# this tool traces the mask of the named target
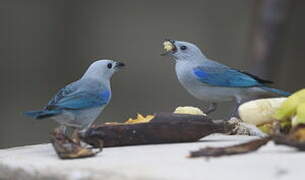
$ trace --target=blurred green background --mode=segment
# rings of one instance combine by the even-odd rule
[[[58,125],[50,120],[35,120],[24,117],[21,112],[42,108],[57,91],[67,84],[78,79],[94,60],[107,58],[121,61],[127,63],[127,68],[114,76],[112,80],[113,97],[111,102],[97,122],[108,121],[122,121],[134,116],[138,112],[145,114],[163,111],[173,111],[177,105],[191,105],[203,108],[205,103],[194,98],[181,87],[176,78],[173,61],[165,57],[160,56],[162,39],[167,38],[194,42],[211,58],[228,65],[255,73],[263,78],[275,80],[274,86],[291,92],[304,87],[305,49],[305,25],[304,16],[305,1],[293,1],[287,5],[284,22],[277,33],[278,37],[273,43],[277,46],[273,51],[274,56],[269,56],[268,61],[259,61],[258,50],[266,49],[256,37],[261,28],[256,28],[262,17],[269,19],[268,12],[266,17],[261,15],[265,10],[261,8],[264,1],[248,0],[237,0],[231,1],[221,0],[181,1],[176,0],[170,1],[140,1],[92,0],[88,1],[74,0],[29,0],[25,1],[9,0],[0,0],[0,59],[1,103],[0,144],[1,148],[19,145],[48,142],[49,132]],[[230,104],[220,105],[217,112],[212,115],[216,118],[222,118],[228,114]],[[267,25],[267,37],[273,38],[272,34],[274,30]],[[275,17],[275,27],[278,21]]]

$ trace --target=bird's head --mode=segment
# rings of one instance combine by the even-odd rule
[[[200,49],[194,44],[188,42],[166,39],[163,43],[163,49],[166,51],[160,55],[167,56],[172,56],[177,62],[180,61],[192,61],[201,59],[205,57],[202,53]]]
[[[109,80],[115,72],[119,70],[123,67],[125,66],[125,64],[121,62],[117,62],[112,60],[98,60],[91,64],[90,66],[84,75],[83,78],[87,78],[102,79]]]

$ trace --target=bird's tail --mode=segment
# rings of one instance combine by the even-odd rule
[[[53,116],[57,115],[62,111],[58,110],[43,110],[39,111],[34,111],[24,112],[24,116],[25,115],[32,118],[39,119],[47,118]]]
[[[291,94],[291,93],[277,89],[272,88],[268,87],[263,87],[264,90],[277,94],[281,96],[290,96]]]

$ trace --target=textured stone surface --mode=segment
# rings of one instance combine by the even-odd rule
[[[0,180],[4,179],[21,180],[41,179],[52,180],[95,180],[99,179],[116,180],[127,179],[138,180],[148,180],[152,179],[161,180],[198,180],[207,179],[211,180],[216,179],[253,179],[257,180],[264,179],[302,179],[305,159],[305,153],[295,151],[294,149],[283,146],[276,146],[271,142],[256,152],[248,154],[208,159],[202,158],[191,159],[187,158],[189,151],[196,150],[201,147],[210,146],[221,146],[230,145],[252,139],[254,137],[238,136],[211,135],[196,143],[167,144],[161,145],[152,145],[106,148],[97,156],[92,158],[73,160],[61,160],[57,157],[50,144],[45,144],[12,148],[0,150]]]

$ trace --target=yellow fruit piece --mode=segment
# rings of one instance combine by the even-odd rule
[[[296,111],[296,115],[293,119],[292,117],[292,126],[294,127],[300,124],[305,124],[305,102],[299,105],[298,106]]]
[[[138,113],[137,116],[137,118],[135,119],[130,118],[126,121],[122,123],[116,122],[107,122],[103,124],[110,125],[118,125],[131,124],[142,123],[146,123],[152,120],[155,116],[151,115],[148,115],[144,117],[144,116]]]
[[[260,125],[264,124],[269,123],[275,120],[273,116],[276,111],[282,104],[287,98],[268,98],[264,99],[260,99],[247,102],[241,105],[238,109],[239,115],[241,119],[242,120],[247,123],[255,125]]]
[[[169,41],[165,41],[163,44],[164,48],[164,50],[169,51],[173,50],[174,49],[174,45],[170,42]]]
[[[258,128],[263,132],[267,134],[272,135],[274,132],[275,129],[276,131],[278,127],[277,123],[271,122],[269,123],[263,124],[261,125],[257,125]],[[281,121],[279,125],[280,125],[280,129],[283,130],[292,128],[291,127],[291,121],[289,120],[285,120],[287,121]]]
[[[177,107],[174,112],[174,113],[179,114],[185,114],[198,115],[202,115],[206,116],[206,114],[202,112],[199,108],[190,106],[186,106],[184,107]]]
[[[148,115],[144,117],[144,116],[138,113],[137,116],[137,118],[135,119],[129,118],[125,123],[129,124],[142,123],[146,123],[152,120],[154,117],[153,115]]]
[[[284,120],[289,118],[295,115],[297,110],[298,105],[304,102],[305,102],[305,89],[303,89],[296,92],[290,96],[289,96],[287,100],[283,102],[279,109],[275,112],[274,117],[279,120]]]
[[[256,126],[261,130],[261,131],[267,134],[272,134],[273,132],[273,127],[272,123],[267,123],[265,124]]]

